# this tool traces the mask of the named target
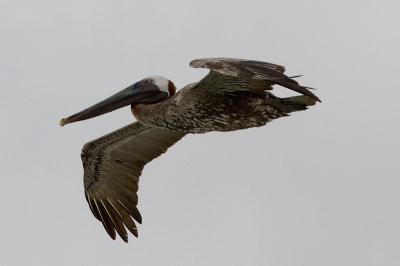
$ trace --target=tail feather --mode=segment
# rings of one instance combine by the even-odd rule
[[[308,106],[312,106],[315,105],[317,100],[309,97],[308,96],[300,95],[302,96],[298,96],[283,98],[274,97],[274,98],[271,97],[264,99],[264,104],[269,105],[277,109],[282,112],[287,114],[293,112],[300,111],[308,109]]]
[[[296,111],[300,111],[308,109],[308,106],[312,106],[315,105],[317,100],[313,98],[311,98],[307,96],[302,95],[300,96],[296,96],[292,97],[282,98],[280,103],[283,107],[283,111],[287,113],[295,112]]]
[[[300,96],[296,96],[284,98],[282,98],[283,103],[284,102],[290,102],[299,104],[308,106],[312,106],[315,105],[317,100],[309,97],[307,96],[302,95]]]

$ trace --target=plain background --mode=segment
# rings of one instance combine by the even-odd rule
[[[399,120],[400,48],[400,2],[363,0],[345,1],[264,1],[7,1],[0,1],[0,117],[1,217],[0,221],[1,265],[400,265],[400,125]],[[229,57],[259,60],[284,65],[288,75],[305,75],[297,80],[303,85],[314,87],[322,102],[306,111],[273,122],[264,127],[228,133],[213,133],[186,136],[164,155],[147,165],[141,176],[138,207],[143,217],[138,239],[130,235],[128,245],[119,239],[113,242],[90,211],[84,198],[80,152],[83,144],[135,121],[128,107],[97,118],[59,128],[58,121],[103,99],[147,76],[156,74],[166,76],[180,88],[205,76],[209,71],[188,67],[190,60],[206,57]],[[276,95],[295,95],[278,88]]]

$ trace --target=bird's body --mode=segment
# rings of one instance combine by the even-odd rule
[[[95,217],[100,220],[111,237],[115,240],[115,230],[127,242],[127,235],[124,225],[137,237],[137,229],[131,217],[140,223],[142,219],[136,207],[139,176],[145,164],[157,157],[188,133],[204,133],[212,131],[231,131],[262,126],[274,119],[285,116],[294,111],[306,110],[309,106],[320,100],[305,87],[300,86],[297,82],[283,74],[285,68],[273,64],[255,61],[232,59],[199,59],[191,62],[191,66],[211,69],[210,73],[198,83],[191,83],[176,93],[172,82],[162,77],[154,76],[144,79],[111,97],[79,113],[61,121],[61,125],[90,118],[130,104],[132,112],[138,121],[98,139],[87,143],[82,150],[82,158],[84,169],[84,178],[85,196]],[[268,92],[275,83],[303,94],[303,96],[279,98]]]
[[[132,107],[132,112],[138,121],[150,126],[166,128],[173,131],[192,133],[203,133],[213,131],[231,131],[264,125],[272,119],[277,118],[285,114],[276,110],[268,105],[263,104],[264,99],[268,95],[260,95],[244,92],[227,93],[222,91],[209,96],[208,99],[199,99],[195,96],[191,95],[190,87],[185,87],[167,101],[161,102],[153,105],[139,104]],[[196,98],[196,101],[191,99]]]

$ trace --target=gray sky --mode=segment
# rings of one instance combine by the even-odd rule
[[[3,265],[217,265],[400,265],[400,167],[399,78],[400,66],[399,1],[187,1],[7,1],[0,1],[0,96],[0,154],[1,180],[0,257]],[[83,144],[135,121],[128,107],[97,118],[59,128],[58,121],[107,97],[144,77],[155,74],[166,76],[180,88],[203,77],[208,71],[188,67],[190,60],[205,57],[230,57],[252,59],[284,65],[288,75],[304,74],[298,80],[301,84],[316,88],[322,104],[259,128],[227,133],[211,133],[187,136],[164,155],[147,165],[141,176],[138,207],[143,217],[138,239],[130,235],[128,245],[120,239],[112,241],[90,211],[84,198],[80,152]],[[276,95],[289,95],[278,88]]]

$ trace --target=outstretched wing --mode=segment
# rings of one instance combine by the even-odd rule
[[[138,237],[137,227],[131,217],[141,224],[142,219],[140,214],[136,207],[138,200],[137,194],[139,178],[143,169],[146,164],[166,151],[171,146],[182,138],[186,133],[174,132],[166,129],[150,127],[138,122],[129,125],[84,145],[81,155],[84,169],[84,179],[85,197],[94,216],[101,221],[111,238],[115,239],[116,235],[115,230],[126,243],[128,241],[128,237],[125,227],[134,235]]]
[[[238,59],[220,58],[194,59],[190,64],[190,66],[196,68],[207,68],[211,70],[207,76],[195,86],[200,88],[209,87],[215,88],[215,85],[230,84],[234,84],[236,81],[236,90],[245,90],[260,94],[266,90],[271,90],[273,85],[277,84],[307,96],[316,100],[320,101],[318,97],[308,90],[309,87],[300,86],[294,79],[283,74],[285,70],[283,66],[257,61]],[[230,88],[234,89],[235,85]]]

